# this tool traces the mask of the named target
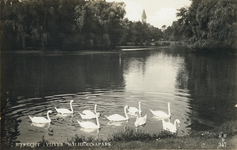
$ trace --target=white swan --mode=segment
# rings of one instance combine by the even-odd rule
[[[43,117],[33,117],[29,116],[29,117],[33,123],[50,123],[51,121],[51,119],[49,117],[49,113],[53,113],[52,112],[50,109],[47,113],[47,119]]]
[[[128,107],[128,109],[129,113],[136,114],[136,113],[141,114],[142,110],[141,112],[141,102],[139,102],[139,109],[138,109],[135,107]]]
[[[55,108],[57,112],[62,114],[73,113],[72,102],[74,102],[74,100],[70,100],[70,105],[71,111],[67,109],[63,108],[58,108],[58,110],[55,106]]]
[[[96,113],[96,110],[97,104],[95,104],[94,112],[93,112],[90,110],[85,110],[81,113],[83,114],[79,113],[82,119],[92,119],[97,117],[95,116],[99,117],[100,115],[100,113]]]
[[[134,124],[136,127],[146,124],[147,117],[147,113],[144,117],[138,117],[138,115]]]
[[[77,120],[77,121],[82,128],[93,129],[99,129],[100,127],[98,116],[96,114],[96,124],[92,122],[87,121],[85,122],[81,122]]]
[[[105,115],[106,118],[110,121],[122,121],[130,119],[129,118],[127,114],[126,109],[128,108],[127,104],[124,108],[125,117],[118,114],[115,114],[108,116]]]
[[[153,115],[155,115],[157,117],[164,118],[162,119],[169,118],[171,117],[170,108],[170,102],[168,102],[168,114],[162,111],[154,111],[150,109],[149,109]]]
[[[173,133],[176,133],[177,130],[176,125],[177,123],[179,128],[180,125],[180,121],[181,120],[177,119],[173,122],[175,123],[173,124],[169,122],[165,122],[163,118],[162,120],[163,130],[165,130],[169,131]]]

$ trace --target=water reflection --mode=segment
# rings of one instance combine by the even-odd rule
[[[71,55],[61,56],[39,56],[35,54],[5,54],[2,58],[2,62],[6,65],[2,69],[2,76],[5,80],[1,83],[5,90],[9,89],[17,95],[21,96],[23,95],[26,97],[40,97],[48,95],[48,96],[61,93],[75,93],[81,91],[98,89],[108,88],[117,89],[123,87],[123,80],[122,71],[119,67],[117,55],[83,55],[75,56]]]
[[[67,118],[68,117],[73,118],[73,114],[68,114],[70,113],[66,114],[60,114],[58,113],[55,117],[56,119],[63,118]]]
[[[109,121],[108,120],[107,125],[116,126],[125,126],[128,122],[128,120],[124,121],[118,121],[120,122]]]
[[[50,127],[50,123],[31,123],[31,126],[40,127],[40,128],[47,127],[44,129],[48,129]]]
[[[147,124],[138,129],[148,133],[156,133],[162,130],[162,121],[158,118],[153,116],[149,109],[167,112],[167,102],[171,103],[171,122],[178,118],[182,123],[178,131],[178,135],[182,136],[191,132],[214,129],[226,122],[236,120],[237,109],[234,107],[237,102],[237,75],[236,58],[215,56],[206,56],[191,54],[182,54],[172,53],[167,49],[161,50],[135,51],[113,53],[61,55],[33,54],[3,54],[2,59],[2,91],[2,114],[1,118],[2,132],[2,142],[12,145],[17,141],[26,142],[35,142],[41,140],[42,135],[46,139],[50,139],[50,142],[59,142],[72,137],[77,133],[87,137],[100,135],[100,138],[106,139],[111,133],[122,130],[127,127],[134,127],[134,123],[136,119],[136,115],[128,114],[130,120],[121,122],[108,122],[104,115],[115,114],[119,114],[124,115],[123,109],[125,105],[138,107],[138,102],[142,102],[142,116],[147,115]],[[81,119],[79,113],[84,110],[93,108],[94,104],[98,104],[97,112],[101,114],[100,120],[101,128],[100,132],[93,130],[89,130],[81,128],[76,121]],[[49,110],[54,110],[50,127],[46,130],[47,126],[32,125],[27,115],[41,115]],[[69,100],[74,100],[73,107],[74,111],[73,115],[62,114],[57,114],[54,107],[62,107],[69,108]],[[34,132],[34,137],[30,135]]]
[[[236,58],[228,58],[219,56],[217,57],[205,56],[201,56],[197,57],[193,55],[185,56],[185,62],[189,79],[188,80],[188,88],[190,89],[190,93],[191,99],[189,99],[189,103],[190,111],[188,115],[192,122],[190,126],[193,131],[201,130],[210,129],[223,123],[228,120],[236,119],[236,116],[232,114],[236,114],[236,110],[232,109],[233,104],[237,97],[236,91],[237,91],[236,85],[237,81]]]

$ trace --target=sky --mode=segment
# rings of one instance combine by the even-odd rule
[[[141,21],[141,15],[144,8],[147,16],[147,23],[149,23],[154,26],[160,28],[164,25],[168,26],[172,25],[173,21],[177,20],[176,15],[177,9],[181,8],[182,7],[189,7],[192,1],[188,0],[105,0],[108,2],[124,2],[126,5],[125,9],[126,9],[127,14],[126,12],[125,18],[127,18],[131,21]]]

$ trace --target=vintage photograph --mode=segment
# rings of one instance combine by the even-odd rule
[[[1,114],[1,150],[39,150],[50,149],[54,150],[83,149],[97,149],[101,150],[110,149],[237,149],[237,0],[231,0],[70,0],[0,0],[0,38]]]

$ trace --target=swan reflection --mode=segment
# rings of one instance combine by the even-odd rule
[[[62,124],[69,123],[71,126],[73,122],[73,114],[59,114],[59,113],[55,116],[55,120],[57,121],[53,122],[54,126],[56,124]]]
[[[39,127],[42,128],[47,127],[44,129],[48,129],[50,127],[50,123],[32,123],[31,126]]]
[[[158,121],[163,119],[167,120],[165,119],[169,119],[171,118],[162,117],[154,116],[150,117],[153,118],[153,119]]]
[[[97,131],[98,133],[100,129],[96,129],[88,128],[82,128],[79,130],[87,133],[91,133]]]
[[[123,126],[123,125],[128,123],[128,120],[120,122],[109,121],[108,120],[107,125],[116,126]]]
[[[64,118],[69,117],[73,117],[73,114],[68,113],[66,114],[61,114],[59,113],[54,117],[59,118]]]
[[[99,135],[100,129],[84,128],[81,128],[80,131],[82,131],[86,133],[96,135],[96,138],[99,139]]]

